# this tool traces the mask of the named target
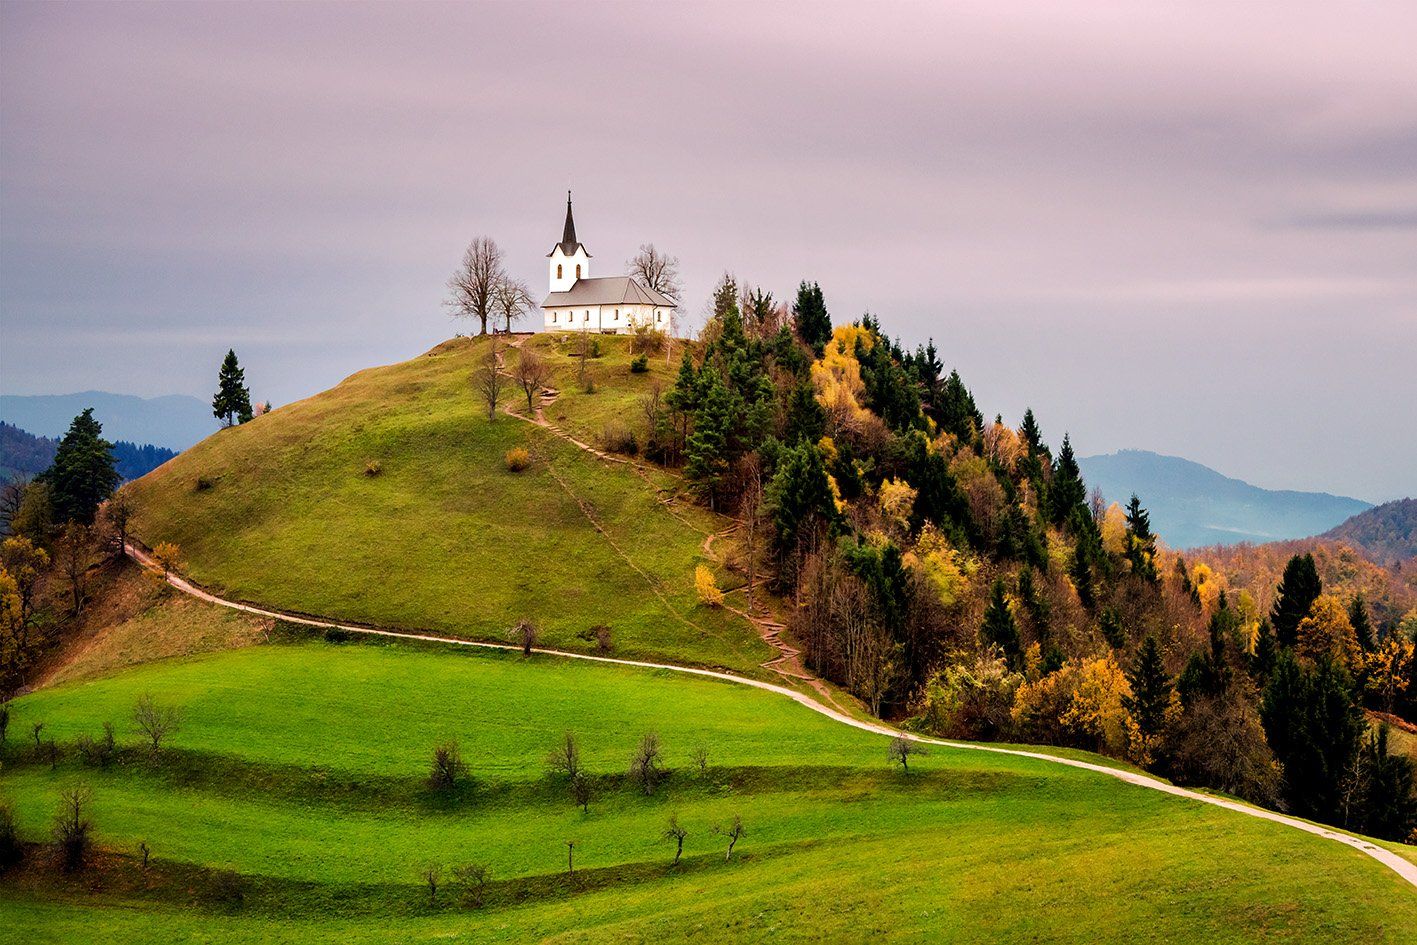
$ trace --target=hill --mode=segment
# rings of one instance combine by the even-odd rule
[[[1183,549],[1209,545],[1273,541],[1312,536],[1372,506],[1361,500],[1322,493],[1265,489],[1219,473],[1203,465],[1182,458],[1138,450],[1124,450],[1116,453],[1079,458],[1078,462],[1089,483],[1099,488],[1108,501],[1124,504],[1134,492],[1149,508],[1153,525],[1172,547]]]
[[[1407,498],[1382,504],[1354,516],[1324,533],[1322,537],[1358,546],[1376,561],[1391,564],[1417,557],[1417,499]]]
[[[713,537],[734,523],[679,498],[683,482],[671,473],[596,456],[548,428],[503,413],[490,421],[470,382],[492,342],[485,338],[453,340],[412,361],[359,372],[329,391],[214,434],[133,485],[134,533],[150,545],[169,540],[181,545],[190,577],[231,597],[351,621],[501,640],[524,618],[538,623],[545,643],[566,649],[595,650],[597,626],[608,627],[614,652],[754,671],[775,654],[750,623],[727,611],[699,606],[693,581],[698,564],[714,564]],[[595,393],[562,394],[551,411],[568,429],[601,411],[621,417],[636,409],[637,396],[665,375],[663,365],[632,375],[626,338],[606,338],[588,368],[600,379]],[[546,335],[529,340],[553,368],[552,386],[561,391],[577,386],[578,368],[565,345]],[[504,456],[513,448],[526,448],[532,460],[525,471],[509,472]]]
[[[563,659],[294,641],[157,664],[25,696],[13,704],[12,732],[41,722],[64,750],[55,768],[14,742],[0,781],[27,840],[47,836],[58,791],[83,782],[91,788],[93,827],[105,850],[101,882],[60,880],[34,857],[0,884],[0,915],[16,940],[133,942],[196,939],[225,942],[529,941],[992,941],[1040,938],[1048,941],[1399,942],[1417,920],[1417,901],[1403,880],[1353,849],[1269,822],[1036,759],[944,747],[912,760],[908,775],[887,761],[884,738],[840,725],[778,695],[715,681]],[[182,708],[182,725],[155,761],[121,727],[140,694]],[[569,730],[578,736],[593,794],[584,813],[543,760]],[[667,774],[649,797],[627,781],[626,760],[648,730],[659,734]],[[425,783],[433,744],[456,737],[471,777],[450,794],[434,793]],[[120,722],[119,759],[105,768],[84,766],[72,745],[113,719]],[[491,874],[482,908],[471,907],[451,866],[482,862]],[[747,830],[728,862],[720,829],[737,817]],[[682,864],[663,832],[671,815],[687,830]],[[423,876],[428,863],[440,866],[442,885],[431,905]],[[575,879],[567,874],[567,840],[575,840]],[[154,852],[144,871],[135,852],[142,841]]]
[[[0,483],[31,478],[47,469],[51,464],[58,446],[58,440],[46,437],[37,437],[13,425],[0,421]],[[119,441],[113,444],[113,454],[117,471],[124,481],[139,478],[177,454],[173,450],[149,445],[139,445],[126,441]]]
[[[64,433],[75,416],[88,407],[93,407],[107,439],[152,444],[176,451],[183,450],[209,435],[217,426],[210,405],[193,396],[176,395],[148,398],[98,391],[59,395],[0,395],[0,419],[42,437],[57,438]]]

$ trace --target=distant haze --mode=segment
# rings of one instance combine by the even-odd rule
[[[0,387],[5,393],[57,393],[91,389],[210,397],[221,356],[234,345],[257,397],[287,404],[366,366],[413,356],[457,330],[440,307],[445,279],[471,236],[492,235],[536,292],[545,288],[544,255],[559,235],[566,188],[575,189],[578,232],[601,275],[615,273],[648,240],[681,257],[690,315],[700,319],[712,281],[726,269],[785,298],[803,277],[820,281],[836,321],[871,311],[908,345],[934,337],[948,366],[958,366],[985,411],[1015,422],[1030,404],[1055,448],[1066,429],[1082,454],[1135,447],[1184,456],[1261,486],[1341,493],[1377,501],[1417,492],[1417,5],[1300,2],[1239,4],[651,5],[0,4]]]

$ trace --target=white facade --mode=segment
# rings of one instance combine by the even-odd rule
[[[570,290],[577,280],[590,277],[589,255],[582,244],[576,243],[573,251],[568,257],[562,243],[558,243],[553,250],[548,261],[549,281],[549,292],[556,293]]]
[[[647,326],[669,334],[672,328],[673,308],[640,304],[609,305],[598,304],[586,306],[551,306],[544,308],[544,328],[556,330],[586,330],[602,333],[630,334],[639,326]]]

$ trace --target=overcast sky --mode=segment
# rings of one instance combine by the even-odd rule
[[[991,2],[943,6],[569,5],[564,6],[0,4],[0,392],[210,393],[221,356],[234,345],[257,397],[284,403],[328,387],[357,369],[414,356],[459,329],[440,306],[445,281],[470,237],[489,234],[506,249],[513,272],[543,290],[545,254],[560,234],[566,188],[575,190],[577,227],[598,275],[617,274],[642,241],[680,256],[691,314],[699,320],[711,282],[726,269],[787,297],[803,277],[820,281],[837,322],[871,311],[908,345],[933,336],[947,365],[958,367],[985,411],[1015,422],[1030,404],[1055,446],[1067,429],[1082,454],[1134,447],[1181,455],[1264,486],[1325,490],[1377,501],[1417,492],[1417,8],[1413,3],[1010,4]]]

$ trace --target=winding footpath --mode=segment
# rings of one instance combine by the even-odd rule
[[[1300,830],[1353,848],[1388,867],[1413,887],[1417,887],[1417,865],[1371,841],[1277,812],[1179,787],[1141,773],[1039,752],[925,737],[854,717],[819,702],[805,694],[786,687],[725,672],[685,666],[538,648],[539,653],[577,660],[694,675],[752,687],[782,695],[841,724],[888,737],[902,736],[918,742],[955,749],[1015,756],[1086,770],[1120,780],[1132,785],[1212,805]],[[172,587],[197,599],[253,615],[308,626],[381,637],[505,651],[521,651],[514,645],[353,625],[266,609],[221,598],[172,573],[165,576]],[[128,541],[124,548],[138,563],[155,572],[163,570],[145,550]]]

